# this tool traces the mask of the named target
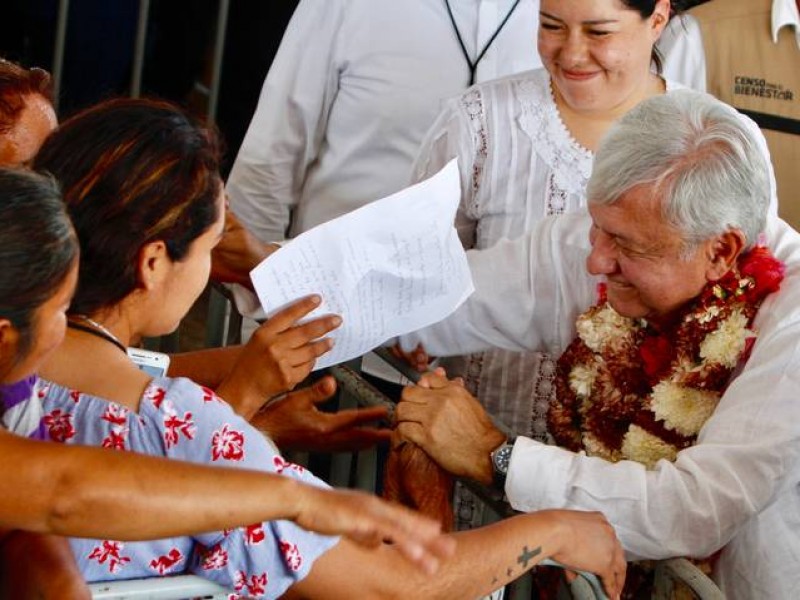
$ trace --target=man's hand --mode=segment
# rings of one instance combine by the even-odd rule
[[[303,493],[298,495],[297,501],[298,513],[294,521],[303,528],[320,533],[343,535],[364,546],[374,547],[385,541],[390,541],[407,558],[429,574],[433,574],[441,562],[451,556],[455,549],[455,540],[442,535],[439,524],[410,510],[361,492],[337,490],[331,491],[303,485]]]
[[[336,390],[335,379],[326,376],[309,387],[295,391],[266,405],[250,420],[251,424],[268,434],[282,450],[295,450],[328,452],[361,450],[390,439],[392,430],[365,426],[387,418],[387,409],[383,407],[344,410],[334,413],[327,413],[317,409],[317,405],[330,398]]]
[[[297,322],[319,306],[321,300],[317,295],[299,300],[277,313],[257,330],[243,349],[230,373],[217,389],[218,394],[236,407],[236,411],[249,419],[268,399],[292,389],[309,375],[317,358],[329,350],[333,345],[332,339],[321,337],[341,324],[341,318],[334,315],[322,316],[298,326]]]
[[[553,559],[568,568],[578,571],[585,571],[598,574],[609,598],[618,598],[622,591],[625,579],[626,563],[624,552],[612,526],[600,512],[585,512],[569,510],[540,511],[543,516],[551,516],[557,523],[557,551],[552,555]]]
[[[492,483],[493,471],[489,454],[505,440],[505,435],[496,428],[482,406],[463,386],[460,381],[448,381],[440,372],[425,374],[418,386],[406,387],[396,411],[398,431],[402,437],[417,444],[441,466],[456,476],[470,478],[488,485]]]
[[[210,278],[214,281],[222,283],[238,283],[252,290],[252,284],[249,274],[252,269],[279,247],[275,245],[263,243],[250,233],[231,211],[227,209],[225,226],[222,238],[212,252],[212,264]]]

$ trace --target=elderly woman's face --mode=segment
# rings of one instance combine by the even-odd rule
[[[538,37],[538,50],[544,65],[550,74],[555,94],[558,100],[577,112],[602,112],[626,110],[640,101],[653,81],[650,73],[651,51],[668,19],[669,3],[661,0],[650,18],[643,19],[639,12],[628,7],[620,0],[541,0],[540,23]]]
[[[56,116],[53,107],[47,99],[36,92],[26,97],[26,103],[16,122],[9,132],[0,136],[0,166],[16,167],[26,165],[30,163],[47,137],[55,128],[57,124]]]
[[[587,269],[591,274],[604,276],[607,280],[607,297],[613,308],[624,317],[645,318],[656,322],[669,317],[676,310],[699,294],[713,273],[713,251],[709,251],[713,242],[709,241],[699,245],[688,258],[682,256],[683,241],[679,232],[665,221],[661,213],[660,201],[654,197],[649,186],[637,186],[610,205],[590,204],[589,209],[593,222],[590,237],[592,250],[587,262]]]

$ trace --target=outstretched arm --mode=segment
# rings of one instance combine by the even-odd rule
[[[249,420],[252,425],[266,434],[283,450],[294,450],[323,452],[354,451],[371,447],[380,442],[389,441],[392,431],[384,427],[374,427],[375,423],[387,419],[387,407],[377,407],[351,409],[330,413],[318,410],[317,405],[331,398],[337,387],[332,377],[325,377],[310,386],[290,393],[271,402]]]
[[[419,565],[430,565],[449,553],[452,547],[440,535],[438,525],[401,507],[393,506],[369,495],[319,489],[282,476],[239,469],[212,468],[134,454],[110,452],[102,449],[59,445],[33,441],[0,431],[0,471],[4,474],[0,482],[0,528],[21,529],[67,536],[135,540],[152,539],[226,529],[263,521],[282,519],[293,520],[306,529],[332,535],[344,535],[364,544],[373,545],[384,539],[395,539],[403,554]],[[163,519],[165,506],[170,506],[170,519]]]
[[[429,599],[476,598],[488,593],[519,577],[544,559],[551,558],[572,569],[593,572],[599,575],[609,596],[617,599],[624,583],[626,566],[624,554],[612,528],[601,514],[570,511],[543,511],[538,513],[516,516],[482,528],[452,535],[457,542],[455,554],[442,565],[434,578],[409,568],[398,556],[395,548],[386,545],[373,550],[357,547],[344,540],[317,560],[308,576],[290,589],[287,599],[300,598],[333,600],[354,598],[385,599],[417,597]],[[353,565],[369,565],[354,576],[344,577],[342,573],[352,573]]]

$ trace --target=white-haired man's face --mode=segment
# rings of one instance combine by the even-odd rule
[[[592,250],[587,261],[587,269],[591,274],[604,276],[607,281],[607,297],[613,308],[624,317],[645,318],[656,323],[668,320],[675,311],[698,295],[708,281],[718,279],[727,269],[721,270],[716,250],[716,240],[709,240],[699,245],[686,257],[683,236],[662,217],[661,201],[655,197],[650,186],[637,186],[610,205],[590,204],[589,209],[593,222],[590,234]]]

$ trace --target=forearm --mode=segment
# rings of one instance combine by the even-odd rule
[[[239,345],[220,348],[215,348],[175,354],[170,356],[170,364],[168,372],[169,377],[184,377],[190,379],[199,384],[216,390],[218,395],[230,402],[229,398],[224,393],[224,382],[240,355],[243,347]]]
[[[501,348],[517,352],[535,350],[558,354],[567,346],[574,336],[574,322],[579,313],[593,303],[595,283],[585,272],[585,258],[587,254],[589,221],[584,214],[571,214],[543,220],[528,234],[514,240],[503,240],[487,249],[469,251],[467,255],[475,288],[473,294],[448,318],[427,328],[398,338],[406,352],[420,344],[432,355],[445,356]]]
[[[535,514],[517,516],[480,529],[454,534],[457,543],[455,555],[442,564],[434,577],[417,572],[389,545],[373,550],[359,548],[344,540],[316,562],[309,576],[292,588],[290,598],[323,598],[330,600],[355,598],[384,599],[417,597],[429,599],[478,598],[517,578],[544,559],[553,556],[558,550],[563,532],[552,513],[543,512]],[[341,577],[355,564],[370,565],[353,577]]]
[[[0,527],[17,528],[58,535],[133,540],[149,539],[226,529],[260,521],[295,518],[302,484],[281,476],[251,471],[205,467],[163,459],[91,448],[65,446],[29,441],[3,433],[0,470],[4,475],[0,488]],[[165,506],[169,507],[170,519],[163,519]]]
[[[771,497],[780,478],[773,475],[773,468],[763,464],[754,469],[745,449],[735,462],[722,458],[722,453],[731,453],[731,448],[696,446],[682,452],[675,463],[662,461],[657,470],[646,470],[643,465],[632,461],[612,463],[599,458],[580,455],[517,437],[506,487],[507,498],[515,510],[534,511],[542,507],[550,507],[603,512],[618,531],[620,539],[630,558],[656,560],[676,556],[704,557],[713,553],[726,544],[742,523],[753,515]]]

